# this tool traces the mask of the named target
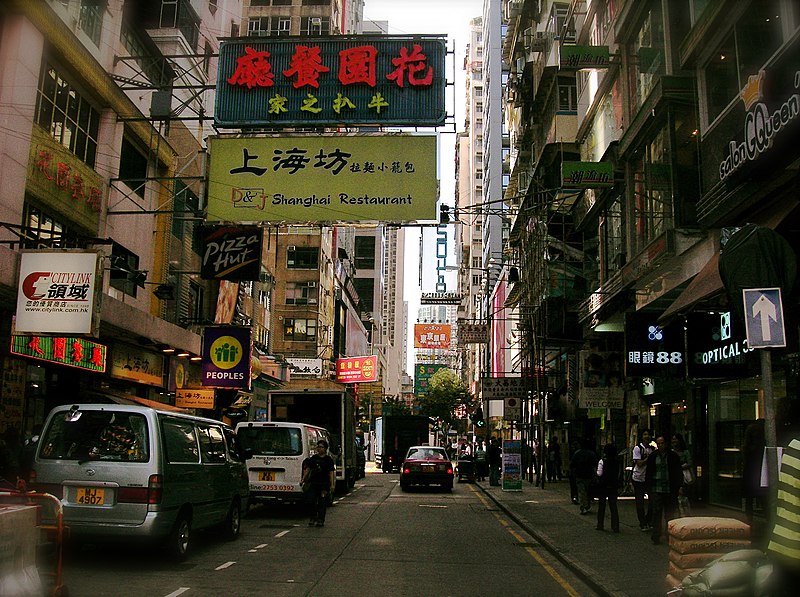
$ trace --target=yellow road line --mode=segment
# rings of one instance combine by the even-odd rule
[[[565,591],[571,597],[580,597],[580,594],[550,565],[543,559],[539,553],[530,546],[526,546],[525,551],[555,580]],[[495,517],[518,542],[523,544],[527,543],[524,537],[511,527],[508,521],[497,512],[492,512]],[[491,506],[483,494],[478,492],[474,487],[470,486],[470,488],[476,496],[487,509]]]

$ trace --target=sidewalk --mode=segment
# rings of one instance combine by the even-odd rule
[[[619,498],[620,534],[610,533],[610,514],[606,508],[605,531],[596,531],[597,503],[593,504],[590,515],[579,515],[579,506],[571,504],[567,479],[555,483],[547,483],[544,490],[524,480],[522,492],[503,491],[500,487],[489,485],[488,481],[476,483],[505,513],[519,524],[548,550],[601,595],[619,597],[664,597],[667,590],[665,579],[668,569],[668,541],[663,537],[660,545],[652,545],[650,534],[639,530],[633,496]],[[718,516],[743,520],[743,513],[723,508],[692,503],[692,514],[696,516]]]

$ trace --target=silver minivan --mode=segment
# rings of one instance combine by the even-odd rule
[[[58,407],[51,412],[39,440],[32,473],[32,488],[56,495],[63,503],[64,521],[71,536],[101,538],[135,538],[152,539],[165,544],[175,557],[185,558],[192,531],[218,525],[229,541],[239,535],[242,512],[246,511],[249,498],[247,471],[232,428],[219,421],[140,406],[96,404],[78,404]]]

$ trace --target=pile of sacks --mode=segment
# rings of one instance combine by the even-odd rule
[[[666,578],[667,585],[671,588],[678,586],[689,575],[697,573],[716,560],[731,552],[750,548],[750,526],[736,519],[712,517],[687,517],[673,520],[668,523],[669,551],[669,571]]]

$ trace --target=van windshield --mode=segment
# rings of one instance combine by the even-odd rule
[[[252,426],[254,427],[243,427],[237,430],[237,437],[239,438],[241,447],[245,449],[251,449],[254,454],[263,455],[293,456],[302,454],[302,437],[300,428],[268,427]]]
[[[141,462],[149,462],[149,443],[147,422],[144,416],[135,413],[86,410],[80,412],[80,416],[72,421],[63,416],[55,416],[42,436],[39,457],[45,459],[63,459]]]

